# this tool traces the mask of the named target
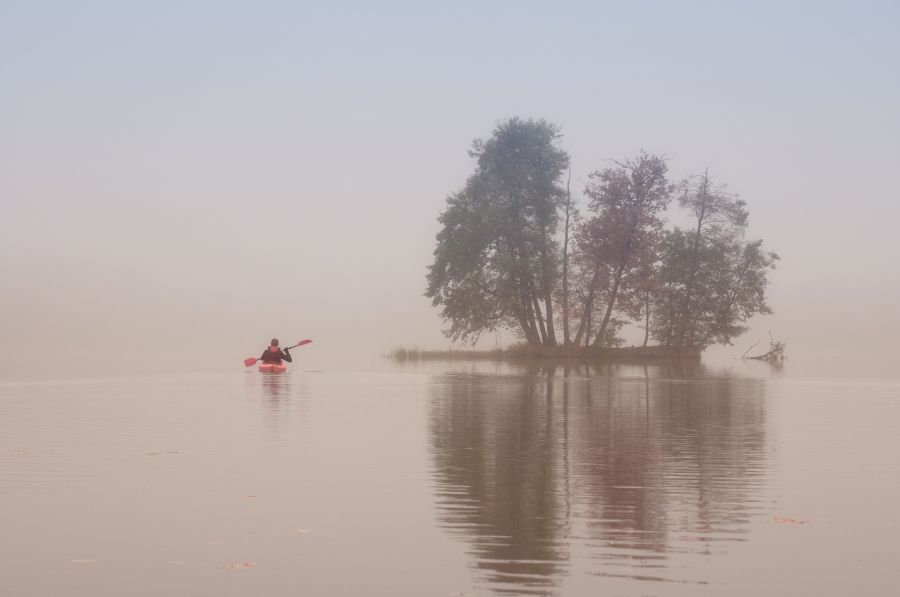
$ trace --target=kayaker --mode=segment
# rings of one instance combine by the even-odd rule
[[[273,338],[270,343],[270,345],[261,355],[260,359],[263,363],[281,365],[283,360],[288,362],[292,362],[292,358],[288,349],[279,349],[279,341],[277,338]]]

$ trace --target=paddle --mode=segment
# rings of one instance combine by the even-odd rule
[[[255,357],[251,357],[244,360],[245,367],[249,367],[254,365],[260,358]],[[287,350],[305,345],[313,342],[309,339],[305,339],[300,341],[296,344],[283,350]]]

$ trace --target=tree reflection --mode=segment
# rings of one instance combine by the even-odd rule
[[[562,581],[574,557],[591,557],[590,573],[644,579],[703,582],[691,576],[692,558],[707,557],[745,534],[751,517],[761,509],[765,466],[764,383],[735,377],[716,377],[697,363],[683,366],[536,367],[515,375],[447,374],[435,379],[431,404],[431,443],[441,520],[447,530],[471,543],[471,553],[490,586],[497,592],[546,592]]]
[[[434,401],[431,421],[434,456],[439,484],[439,498],[446,528],[474,540],[473,551],[479,566],[488,571],[490,580],[496,583],[514,582],[530,586],[546,586],[567,558],[566,548],[558,540],[567,515],[557,497],[557,485],[565,472],[557,469],[562,466],[564,445],[559,441],[562,426],[554,406],[552,381],[540,383],[536,377],[448,376],[437,388],[438,396]]]

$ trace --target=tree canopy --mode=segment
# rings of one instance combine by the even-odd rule
[[[553,293],[559,277],[559,242],[556,237],[564,191],[561,180],[570,159],[558,144],[560,135],[557,127],[542,120],[523,120],[513,118],[501,122],[487,141],[476,140],[470,153],[476,160],[476,169],[461,190],[447,199],[447,208],[438,219],[443,227],[438,235],[433,264],[429,268],[427,294],[450,323],[449,334],[454,339],[476,339],[484,332],[501,327],[516,328],[528,342],[556,345]]]

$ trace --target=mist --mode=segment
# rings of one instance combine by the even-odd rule
[[[572,161],[572,189],[580,201],[588,173],[643,148],[667,156],[673,181],[705,169],[748,202],[751,233],[782,257],[769,289],[774,315],[757,319],[732,349],[739,352],[772,330],[795,353],[895,354],[900,327],[900,245],[894,228],[900,216],[893,173],[900,158],[900,65],[896,6],[749,5],[737,9],[713,5],[567,8],[499,2],[427,10],[418,5],[316,7],[192,4],[190,8],[127,7],[112,3],[7,6],[0,10],[0,125],[0,379],[11,380],[240,367],[241,358],[257,354],[273,335],[288,341],[315,339],[305,356],[313,366],[362,355],[376,355],[399,343],[439,349],[448,345],[440,318],[423,294],[444,198],[462,185],[473,168],[467,152],[473,139],[488,136],[497,120],[510,116],[543,117],[561,126]]]

